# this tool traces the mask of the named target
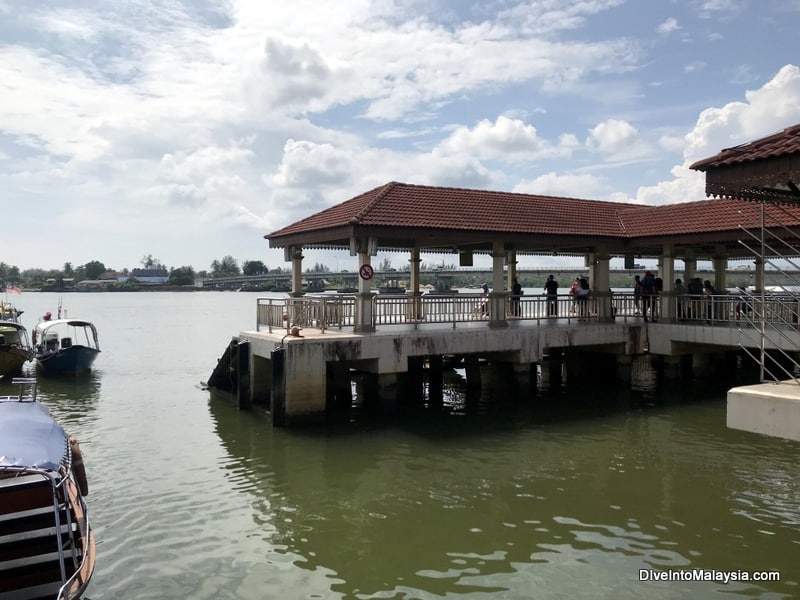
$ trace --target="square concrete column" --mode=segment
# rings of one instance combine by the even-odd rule
[[[687,252],[684,258],[684,285],[688,285],[689,281],[696,276],[697,264],[696,258],[693,253]]]
[[[508,294],[504,291],[504,264],[506,257],[503,242],[494,242],[492,255],[493,263],[493,267],[492,290],[489,297],[490,319],[489,326],[496,327],[502,327],[508,325],[506,318],[506,307]]]
[[[760,256],[754,259],[755,268],[754,271],[755,272],[754,283],[755,291],[760,293],[763,289],[764,285],[764,261]]]
[[[715,254],[712,261],[714,272],[714,286],[717,294],[724,294],[726,285],[727,253],[726,255],[724,247],[719,247],[715,250]]]
[[[610,256],[603,249],[600,249],[587,255],[586,262],[588,263],[590,284],[597,309],[597,316],[599,321],[607,322],[613,320],[613,313],[611,303],[610,278]]]
[[[326,408],[326,389],[327,371],[322,344],[311,344],[301,341],[293,343],[289,341],[286,345],[286,359],[284,367],[284,393],[285,419],[287,424],[302,422],[317,422],[324,420]]]
[[[419,321],[424,319],[422,303],[422,294],[420,290],[420,250],[418,246],[411,249],[411,256],[409,260],[410,266],[410,283],[408,313],[408,319],[411,321]]]
[[[507,253],[506,261],[507,267],[506,290],[510,292],[512,289],[514,280],[517,276],[516,272],[517,270],[517,266],[516,251],[512,250]]]
[[[675,293],[675,274],[673,250],[672,246],[665,246],[659,261],[659,275],[662,279],[663,283],[663,290],[661,296],[661,311],[660,318],[672,322],[677,322],[677,299]]]
[[[359,332],[371,332],[376,331],[373,322],[373,301],[374,295],[371,291],[372,287],[372,280],[364,278],[361,274],[362,267],[367,266],[371,267],[370,260],[370,255],[365,251],[361,250],[358,252],[359,268],[359,289],[356,300],[355,321],[354,331]]]
[[[294,297],[303,296],[302,281],[302,260],[303,262],[302,248],[292,247],[290,249],[290,253],[292,266],[291,295]]]

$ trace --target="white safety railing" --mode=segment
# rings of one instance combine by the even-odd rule
[[[751,328],[758,328],[763,321],[775,327],[797,325],[800,305],[794,296],[768,295],[764,301],[754,295],[677,296],[673,315],[662,315],[661,298],[641,299],[628,292],[611,294],[603,298],[590,297],[585,300],[575,300],[568,296],[559,296],[555,302],[543,296],[523,296],[517,301],[505,297],[505,318],[509,321],[595,321],[599,319],[598,304],[610,300],[610,318],[618,322],[642,321],[644,302],[651,302],[647,312],[667,322]],[[371,300],[371,326],[449,324],[455,327],[460,323],[490,321],[490,299],[478,294],[418,295],[375,295]],[[356,326],[357,297],[352,295],[308,295],[297,298],[259,298],[257,302],[257,330],[290,332],[293,327],[318,329],[323,332],[332,328],[340,329]]]

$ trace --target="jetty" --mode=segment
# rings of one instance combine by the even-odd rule
[[[364,380],[364,394],[377,408],[418,401],[422,369],[429,369],[429,393],[434,401],[439,395],[442,368],[456,358],[465,368],[468,386],[480,386],[481,366],[506,370],[523,385],[535,386],[537,369],[549,361],[566,361],[572,373],[618,372],[630,367],[633,357],[648,354],[668,372],[685,373],[701,362],[715,361],[725,366],[743,352],[761,364],[762,380],[793,380],[791,363],[800,345],[797,298],[791,293],[766,293],[767,264],[779,257],[772,245],[800,233],[800,208],[727,197],[661,206],[653,206],[390,182],[265,236],[272,248],[282,248],[292,271],[289,298],[259,298],[255,327],[233,338],[208,385],[234,391],[240,407],[264,407],[276,426],[293,426],[320,421],[351,406],[354,374]],[[553,308],[544,297],[511,295],[520,255],[583,257],[591,293],[580,303],[562,294]],[[477,254],[491,257],[490,294],[428,294],[420,290],[420,253],[452,254],[467,268]],[[303,294],[303,249],[321,249],[347,252],[358,261],[358,288],[354,294]],[[621,257],[629,269],[643,257],[657,260],[660,292],[647,300],[651,319],[644,321],[642,298],[610,290],[610,260]],[[407,252],[409,280],[404,293],[378,294],[371,288],[375,270],[371,262],[379,251]],[[729,293],[724,280],[729,259],[753,261],[753,291]],[[689,295],[675,282],[696,279],[698,260],[711,262],[713,295]],[[774,244],[764,244],[765,234]]]

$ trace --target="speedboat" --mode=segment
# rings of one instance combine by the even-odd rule
[[[17,375],[21,373],[23,365],[33,357],[33,350],[29,340],[27,329],[20,322],[9,320],[0,320],[0,375],[5,376]]]
[[[57,319],[40,321],[33,330],[34,350],[34,357],[38,365],[46,371],[53,373],[76,374],[90,371],[95,360],[100,352],[97,330],[91,322],[78,319]]]
[[[80,598],[88,586],[95,564],[95,540],[89,524],[85,499],[88,489],[85,469],[78,441],[68,435],[43,404],[36,401],[35,379],[21,378],[11,382],[20,385],[19,396],[0,396],[0,598],[72,600]],[[34,391],[23,397],[25,387]]]

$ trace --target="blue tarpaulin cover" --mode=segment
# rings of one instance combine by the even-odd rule
[[[45,406],[35,401],[0,401],[0,466],[37,467],[56,471],[67,453],[67,435],[63,428],[54,420]]]

